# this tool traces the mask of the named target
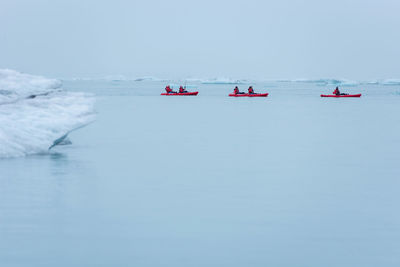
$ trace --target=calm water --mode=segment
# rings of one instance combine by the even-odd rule
[[[265,99],[238,99],[226,97],[233,85],[199,85],[200,94],[196,97],[164,97],[158,96],[165,84],[156,82],[65,81],[64,89],[89,92],[96,95],[97,121],[71,134],[72,145],[57,147],[47,154],[0,160],[0,266],[268,266],[400,266],[400,215],[398,211],[400,180],[400,87],[372,85],[342,88],[346,92],[364,94],[361,99],[321,99],[318,94],[331,92],[333,88],[309,83],[260,83],[255,85],[255,91],[268,91],[272,95]]]

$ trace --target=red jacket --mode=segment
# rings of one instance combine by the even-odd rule
[[[253,88],[250,87],[248,90],[249,95],[250,94],[253,94],[254,92]]]
[[[168,85],[165,89],[167,93],[171,93],[172,91],[172,90]]]
[[[237,88],[234,89],[234,94],[239,94],[239,89]]]
[[[184,89],[182,86],[180,86],[179,91],[179,93],[184,93],[185,90]]]
[[[333,92],[334,95],[340,95],[340,93],[339,89],[336,88]]]

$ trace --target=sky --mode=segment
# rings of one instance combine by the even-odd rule
[[[11,68],[23,72],[61,78],[88,77],[101,77],[109,75],[124,75],[128,77],[154,76],[162,78],[196,78],[227,77],[243,79],[343,78],[357,80],[399,78],[400,46],[400,1],[396,0],[326,0],[290,0],[269,1],[247,0],[243,1],[227,0],[204,0],[200,1],[180,0],[105,1],[89,0],[0,0],[0,68]]]

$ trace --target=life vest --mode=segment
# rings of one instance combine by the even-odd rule
[[[235,94],[239,94],[239,89],[237,88],[235,88],[234,91]]]
[[[172,90],[168,85],[165,89],[167,93],[173,92],[172,91]]]
[[[249,94],[253,94],[254,92],[253,88],[249,87],[248,92]]]
[[[340,95],[340,92],[338,88],[336,88],[333,92],[334,95]]]
[[[180,86],[179,91],[179,93],[184,93],[185,90],[184,89],[182,86]]]

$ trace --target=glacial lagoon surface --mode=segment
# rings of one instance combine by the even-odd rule
[[[0,266],[8,267],[31,266],[57,267],[84,266],[300,266],[308,267],[333,266],[347,267],[400,266],[400,214],[397,209],[400,202],[400,83],[360,83],[339,85],[343,92],[363,94],[361,98],[337,99],[320,98],[320,94],[330,94],[336,86],[335,81],[268,81],[251,83],[257,92],[271,93],[267,98],[228,98],[235,83],[192,81],[187,90],[199,90],[199,95],[194,97],[160,96],[167,82],[147,79],[142,81],[124,80],[62,80],[62,87],[68,95],[52,98],[44,94],[19,104],[0,104],[0,124],[7,128],[0,137],[3,155],[0,159]],[[68,133],[67,140],[72,144],[55,146],[50,151],[34,146],[38,143],[45,145],[69,127],[78,127],[80,123],[87,126]],[[70,105],[37,114],[41,102],[50,108],[61,97],[69,97]],[[85,106],[89,98],[94,100],[94,115],[82,108],[79,114],[71,111]],[[237,85],[244,91],[251,84],[244,80]]]

